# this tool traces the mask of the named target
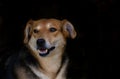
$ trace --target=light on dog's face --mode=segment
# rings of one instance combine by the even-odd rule
[[[57,54],[54,52],[58,51],[56,52],[61,52],[63,51],[66,44],[66,38],[69,37],[74,38],[76,35],[76,33],[72,25],[72,24],[65,20],[63,21],[58,20],[54,19],[43,19],[41,20],[33,21],[27,24],[30,26],[26,26],[25,35],[24,43],[27,44],[29,44],[27,45],[31,48],[30,49],[34,51],[41,56],[45,57],[46,56],[52,53],[53,55],[53,53]],[[29,37],[31,38],[28,38]]]
[[[31,37],[28,42],[29,43],[29,47],[31,47],[31,49],[37,52],[38,52],[39,55],[43,57],[47,56],[48,55],[53,52],[59,48],[59,49],[63,48],[66,42],[65,43],[65,39],[61,31],[60,22],[58,21],[54,21],[56,22],[52,21],[41,20],[38,22],[39,21],[34,21],[32,26],[31,29]]]

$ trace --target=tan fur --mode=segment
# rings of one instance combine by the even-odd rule
[[[25,37],[24,42],[29,49],[31,50],[31,54],[36,58],[39,63],[39,64],[42,68],[42,70],[39,68],[37,68],[37,69],[31,66],[29,66],[33,72],[39,75],[38,73],[40,73],[44,74],[44,76],[48,77],[48,79],[66,79],[65,76],[63,76],[65,72],[66,67],[68,62],[66,61],[65,63],[62,67],[62,68],[58,74],[57,73],[61,65],[62,57],[63,54],[65,49],[66,43],[66,39],[68,38],[72,38],[73,40],[76,36],[76,32],[73,26],[70,22],[66,20],[62,20],[61,22],[61,20],[53,19],[41,19],[39,20],[34,21],[32,20],[28,21],[28,22],[25,29]],[[36,45],[36,40],[40,38],[44,38],[46,41],[48,46],[54,45],[57,47],[52,51],[51,51],[49,55],[45,57],[43,57],[39,56],[38,51],[35,49]],[[50,32],[50,28],[55,28],[58,29],[54,32]],[[32,32],[35,30],[39,31],[36,33]],[[28,37],[30,34],[30,39],[28,39]],[[23,79],[24,79],[25,78],[23,74]],[[25,70],[21,70],[22,72]],[[44,79],[43,77],[42,79]],[[47,79],[46,77],[45,79]]]

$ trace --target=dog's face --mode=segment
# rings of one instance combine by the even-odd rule
[[[75,38],[76,36],[76,31],[75,31],[73,26],[69,21],[65,20],[59,21],[61,20],[53,19],[42,19],[40,20],[34,21],[32,20],[28,21],[28,22],[25,29],[25,35],[24,42],[30,49],[31,50],[36,54],[40,56],[45,57],[49,55],[54,55],[59,53],[56,52],[60,52],[63,53],[64,47],[65,49],[66,42],[66,38],[70,37],[71,38]]]

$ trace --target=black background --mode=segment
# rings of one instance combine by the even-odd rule
[[[51,18],[64,19],[68,19],[74,26],[77,31],[78,35],[76,39],[72,40],[68,40],[67,52],[69,52],[69,56],[71,60],[71,63],[69,71],[69,76],[74,79],[100,79],[107,78],[105,79],[111,78],[112,74],[112,68],[113,58],[112,53],[118,52],[119,47],[120,48],[119,43],[120,45],[119,38],[120,34],[118,24],[119,21],[117,20],[119,12],[118,5],[117,1],[107,0],[27,0],[29,1],[21,0],[14,0],[16,1],[10,0],[0,0],[0,57],[1,57],[0,61],[1,67],[0,65],[1,70],[0,74],[2,74],[2,69],[3,65],[2,64],[4,60],[5,62],[6,56],[13,53],[8,53],[8,51],[17,50],[18,50],[22,47],[23,41],[23,30],[27,21],[30,19]]]

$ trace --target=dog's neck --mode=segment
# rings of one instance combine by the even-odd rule
[[[61,51],[57,51],[53,52],[50,53],[53,53],[54,55],[46,57],[40,57],[39,60],[40,65],[42,69],[42,72],[46,74],[53,79],[57,74],[60,68],[62,63],[61,64],[62,60],[62,55]],[[54,54],[55,53],[57,52],[57,54]]]
[[[64,48],[59,49],[61,48],[57,49],[53,51],[51,51],[49,56],[43,57],[36,55],[38,56],[34,56],[37,57],[37,60],[39,64],[39,66],[37,66],[37,69],[34,69],[32,66],[31,68],[37,75],[39,71],[48,76],[49,77],[45,79],[64,79],[62,77],[64,76],[62,76],[65,72],[67,64],[66,61],[64,61],[65,59],[63,58],[67,57],[63,55],[66,54],[62,52],[64,52]],[[65,65],[62,64],[64,63]]]
[[[33,56],[35,56],[35,61],[37,58],[37,60],[36,64],[38,62],[39,63],[36,67],[32,66],[30,66],[31,70],[39,77],[40,76],[42,76],[42,75],[39,75],[40,71],[41,73],[42,71],[43,75],[44,78],[45,76],[44,75],[47,75],[49,77],[44,79],[65,79],[63,75],[65,75],[64,72],[65,74],[67,63],[68,63],[68,59],[66,62],[66,58],[65,53],[63,53],[65,49],[65,47],[64,47],[62,48],[57,49],[57,48],[53,51],[50,52],[50,55],[46,56],[47,57],[42,57],[39,55],[37,55],[32,53],[30,54],[33,54]],[[32,52],[32,50],[29,51]]]
[[[46,73],[43,69],[41,72],[41,69],[34,67],[30,65],[29,66],[30,68],[37,77],[41,79],[66,79],[66,73],[65,75],[66,71],[66,70],[68,63],[68,59],[65,59],[65,62],[64,60],[62,64],[59,68],[59,70],[57,69],[58,70],[56,74],[55,72],[53,73],[46,71]],[[51,66],[53,66],[52,64]],[[54,65],[54,67],[55,67],[55,66]],[[51,73],[51,74],[50,75],[50,73]]]

